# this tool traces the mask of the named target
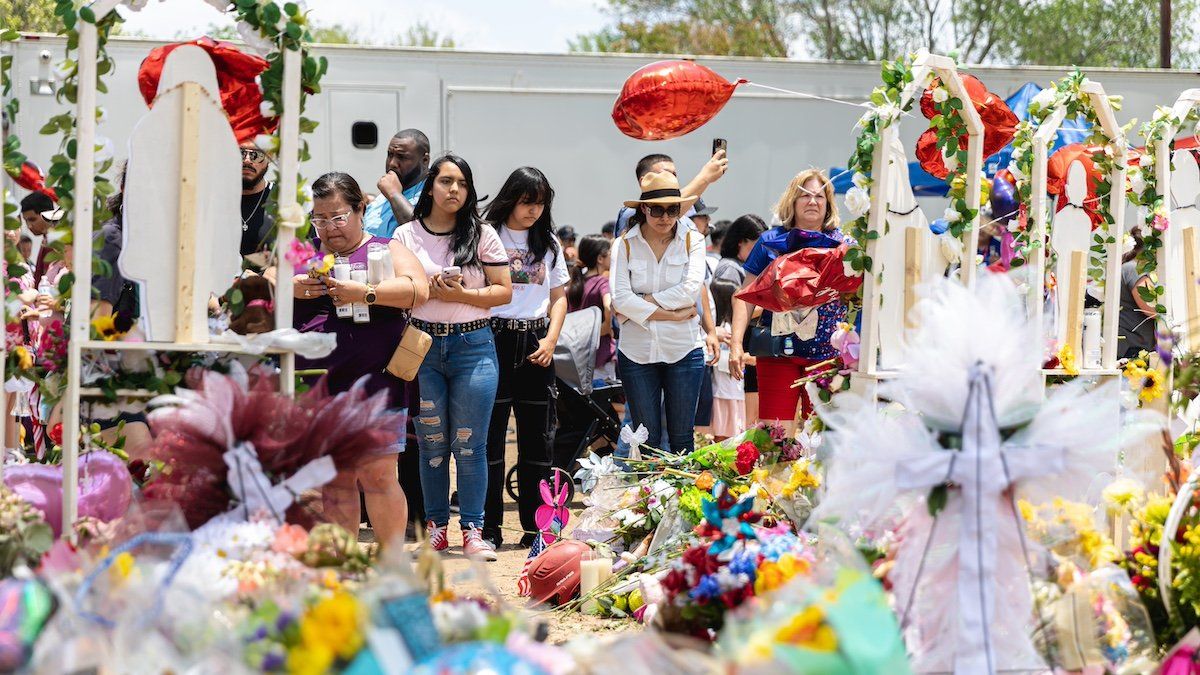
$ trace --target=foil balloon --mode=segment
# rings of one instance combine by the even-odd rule
[[[277,125],[278,117],[267,118],[260,113],[263,101],[262,91],[255,79],[269,66],[266,59],[239,51],[232,43],[216,40],[206,36],[189,42],[164,45],[153,49],[140,66],[137,79],[140,92],[149,107],[154,103],[167,55],[176,48],[185,44],[199,46],[209,54],[215,66],[221,102],[239,143],[251,142],[259,134],[271,133]]]
[[[1058,196],[1055,208],[1056,212],[1064,208],[1069,202],[1066,189],[1066,182],[1070,167],[1076,161],[1080,162],[1084,169],[1087,177],[1087,193],[1083,204],[1078,204],[1090,218],[1094,229],[1103,224],[1103,216],[1099,213],[1097,194],[1098,184],[1102,178],[1100,170],[1093,159],[1093,155],[1103,152],[1103,146],[1075,143],[1061,147],[1050,156],[1047,163],[1047,193]]]
[[[1017,217],[1019,204],[1015,186],[997,174],[992,182],[990,202],[992,217],[995,221],[1006,224]]]
[[[970,75],[963,75],[964,86],[980,117],[984,128],[983,159],[990,157],[1009,143],[1015,134],[1015,128],[1019,121],[1003,99],[988,90],[982,82]],[[937,178],[944,178],[949,174],[941,149],[937,147],[936,129],[930,127],[918,139],[915,154],[920,163],[921,168]],[[940,84],[935,80],[922,96],[920,106],[923,114],[931,119],[937,114],[933,100],[933,91]],[[959,138],[958,149],[966,149],[968,137],[964,135]]]
[[[713,71],[691,61],[672,60],[652,63],[634,72],[626,81],[613,107],[612,117],[618,129],[627,136],[641,140],[662,140],[684,135],[704,125],[720,111],[732,95],[736,86],[747,81],[729,82]]]
[[[132,480],[125,462],[115,455],[105,451],[96,451],[82,455],[79,460],[79,480],[78,513],[79,517],[92,517],[105,522],[121,517],[126,513],[132,498]],[[57,537],[62,535],[63,466],[30,463],[4,467],[3,482],[17,495],[42,512]]]

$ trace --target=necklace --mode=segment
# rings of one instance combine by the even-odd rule
[[[249,221],[262,205],[266,195],[269,191],[269,184],[260,192],[259,199],[250,213],[250,216],[241,218],[242,222],[242,231],[247,233],[249,225]]]

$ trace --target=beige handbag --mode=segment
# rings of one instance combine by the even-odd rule
[[[407,325],[399,343],[386,368],[387,372],[405,381],[411,381],[416,377],[421,364],[432,343],[431,337],[423,331],[409,324]]]

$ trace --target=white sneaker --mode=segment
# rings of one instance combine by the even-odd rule
[[[463,554],[469,557],[477,557],[486,561],[496,561],[498,558],[496,551],[491,544],[483,539],[480,530],[471,524],[468,529],[463,532]]]

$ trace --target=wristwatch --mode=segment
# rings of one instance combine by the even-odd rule
[[[377,299],[376,289],[374,285],[368,284],[367,283],[366,290],[364,297],[365,304],[371,305],[375,303]]]

